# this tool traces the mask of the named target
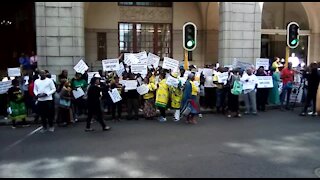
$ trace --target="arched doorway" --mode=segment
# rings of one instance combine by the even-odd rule
[[[285,58],[286,54],[286,28],[288,23],[293,21],[298,23],[300,27],[300,39],[299,46],[294,49],[290,49],[290,53],[295,53],[298,58],[302,61],[306,63],[308,62],[309,45],[310,41],[309,21],[305,9],[301,3],[297,2],[263,2],[262,19],[261,42],[261,57],[273,59],[275,57]]]
[[[36,42],[35,19],[35,6],[34,2],[22,2],[20,3],[5,3],[1,4],[0,9],[0,63],[0,70],[5,70],[9,67],[16,67],[20,65],[18,59],[21,53],[25,53],[29,54],[33,51],[36,52]]]

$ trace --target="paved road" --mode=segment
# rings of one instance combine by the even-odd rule
[[[315,177],[314,170],[320,166],[320,117],[300,117],[296,115],[300,112],[281,112],[276,109],[256,116],[247,116],[240,119],[228,119],[220,115],[206,115],[200,120],[198,125],[187,125],[182,122],[177,123],[171,122],[161,123],[154,121],[125,121],[118,123],[108,122],[114,129],[109,132],[101,132],[98,122],[92,125],[97,131],[90,133],[84,132],[85,123],[77,123],[75,127],[63,128],[56,128],[56,132],[43,134],[34,131],[39,127],[35,126],[27,128],[13,130],[8,126],[0,126],[0,177],[241,177],[245,178],[252,177]]]

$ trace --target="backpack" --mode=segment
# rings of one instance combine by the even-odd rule
[[[241,94],[243,89],[242,85],[239,80],[235,80],[233,86],[232,90],[231,88],[231,93],[234,95],[240,95]]]

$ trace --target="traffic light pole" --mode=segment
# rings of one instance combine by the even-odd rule
[[[189,70],[189,66],[188,57],[188,51],[186,50],[184,50],[184,68],[185,70]]]
[[[288,67],[288,61],[290,54],[290,49],[287,45],[286,48],[286,53],[285,66],[283,67]]]

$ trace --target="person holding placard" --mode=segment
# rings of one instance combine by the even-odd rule
[[[228,116],[227,116],[228,118],[235,117],[241,117],[241,115],[239,109],[239,96],[242,92],[240,81],[241,75],[240,77],[240,72],[239,68],[238,68],[231,71],[229,72],[229,76],[227,81],[228,93]],[[235,89],[238,90],[235,92],[231,91]],[[232,113],[234,114],[232,117]],[[236,89],[237,88],[239,89]]]
[[[107,131],[111,129],[110,127],[105,125],[103,118],[103,115],[101,109],[101,100],[100,102],[101,95],[100,80],[99,78],[93,77],[91,80],[89,89],[88,90],[88,111],[88,115],[86,123],[86,127],[85,131],[88,132],[93,131],[95,130],[91,128],[91,120],[94,115],[97,117],[96,119],[100,124],[102,126],[102,130],[105,131]]]
[[[62,79],[60,82],[60,85],[57,91],[58,92],[60,96],[59,103],[58,115],[57,119],[57,123],[61,126],[65,126],[69,125],[73,121],[72,116],[71,99],[72,101],[72,91],[70,82],[66,79]]]
[[[128,115],[127,120],[132,120],[134,118],[136,120],[139,120],[139,98],[140,96],[136,89],[137,88],[129,90],[124,94],[126,94],[127,100],[127,108]],[[137,81],[134,75],[135,74],[129,73],[129,80],[133,81]],[[132,113],[134,112],[134,116],[133,118]]]
[[[160,116],[159,120],[161,122],[165,122],[167,121],[166,116],[166,110],[168,105],[169,97],[169,88],[167,84],[166,83],[167,79],[165,77],[166,75],[163,71],[160,75],[159,79],[161,80],[158,85],[158,89],[156,95],[156,104],[155,102],[156,108],[157,106],[160,111],[161,118]]]
[[[180,120],[180,114],[181,102],[183,94],[182,89],[181,81],[179,81],[178,87],[170,86],[169,85],[169,90],[171,97],[171,109],[172,107],[175,111],[174,117],[174,121],[176,122]],[[174,78],[178,78],[178,73],[173,73],[171,74]]]
[[[266,106],[268,98],[269,92],[269,88],[257,88],[256,96],[257,102],[257,110],[260,111],[266,111]],[[268,76],[268,75],[265,71],[263,66],[260,66],[257,71],[256,74],[256,76]]]
[[[258,80],[255,74],[253,74],[253,70],[250,68],[249,67],[246,71],[246,73],[244,73],[241,79],[242,83],[243,81],[244,98],[246,109],[245,114],[247,115],[251,113],[254,115],[257,115],[256,96],[256,91],[258,83]]]
[[[225,103],[226,93],[224,85],[224,83],[219,83],[219,81],[218,76],[223,73],[224,73],[224,69],[223,67],[219,67],[216,74],[214,76],[213,80],[217,87],[216,90],[216,109],[218,114],[221,113],[225,114]]]
[[[112,104],[112,110],[111,108],[112,114],[112,118],[114,122],[118,121],[119,122],[121,118],[122,110],[122,100]],[[119,83],[119,77],[115,76],[117,77],[114,77],[114,81],[112,82],[111,83],[110,88],[111,90],[116,88],[118,91],[120,95],[124,93],[124,87],[123,85]],[[116,119],[116,111],[117,109],[118,116]]]
[[[149,120],[154,119],[152,118],[156,116],[156,110],[155,106],[154,93],[157,89],[156,84],[155,86],[154,82],[150,81],[150,78],[146,77],[144,80],[144,82],[147,86],[149,90],[149,92],[147,94],[143,95],[144,103],[143,111],[144,113],[144,117]]]
[[[86,92],[88,84],[86,80],[82,78],[82,74],[80,73],[76,73],[75,77],[71,80],[71,86],[74,91],[78,91],[78,88],[80,88],[85,92]],[[74,103],[75,117],[75,121],[78,121],[78,117],[82,115],[84,112],[86,107],[85,104],[86,104],[84,98],[84,94],[83,96],[76,98],[73,103]]]
[[[214,75],[212,74],[207,76],[206,75],[205,80],[204,87],[206,103],[205,104],[205,108],[208,108],[213,109],[215,107],[216,101],[216,91],[217,87],[215,83],[214,85],[214,79],[213,81]]]
[[[26,121],[27,113],[27,109],[24,101],[24,97],[22,92],[19,86],[19,82],[18,79],[14,79],[13,81],[12,79],[12,87],[8,90],[9,102],[9,107],[11,110],[10,117],[12,121],[12,128],[16,129],[16,122],[18,121],[22,121],[22,124],[25,126],[29,126],[29,125]]]

